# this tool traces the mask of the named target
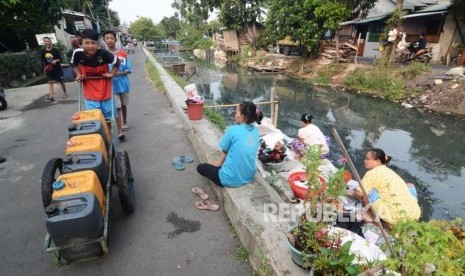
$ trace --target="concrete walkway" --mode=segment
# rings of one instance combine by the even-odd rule
[[[154,91],[146,77],[145,68],[145,55],[140,50],[130,57],[135,71],[131,76],[132,88],[128,110],[128,130],[125,142],[119,144],[117,149],[124,149],[128,152],[135,181],[136,209],[130,217],[122,214],[118,196],[114,188],[111,203],[109,238],[110,253],[102,259],[57,268],[43,248],[45,233],[45,216],[41,200],[41,175],[46,162],[53,157],[63,157],[65,150],[71,116],[77,111],[77,98],[79,87],[77,83],[67,83],[69,97],[62,100],[60,90],[56,94],[56,102],[48,103],[43,101],[48,91],[47,85],[6,90],[8,109],[0,112],[0,154],[8,159],[0,165],[0,222],[0,263],[2,275],[214,275],[252,275],[251,264],[238,260],[235,256],[240,243],[224,212],[224,208],[217,212],[197,210],[192,204],[200,198],[191,192],[192,187],[202,187],[216,201],[215,193],[210,189],[207,181],[194,170],[199,161],[183,127],[184,121],[175,116],[172,106],[165,94]],[[172,164],[172,158],[180,155],[192,155],[195,161],[186,165],[185,171],[177,171]],[[167,84],[168,91],[174,89]]]
[[[277,275],[308,275],[308,271],[303,270],[293,263],[286,242],[286,234],[290,224],[286,219],[274,220],[266,213],[273,205],[279,210],[289,210],[290,205],[283,201],[257,171],[254,181],[240,188],[220,188],[211,183],[222,203],[243,244],[248,250],[251,263],[257,269],[269,269]],[[220,154],[218,146],[222,133],[207,119],[196,121],[190,121],[182,107],[185,106],[186,95],[184,91],[170,76],[148,51],[144,50],[149,60],[157,67],[176,115],[180,118],[199,159],[203,162],[216,161]]]

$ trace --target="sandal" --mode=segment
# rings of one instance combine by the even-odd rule
[[[204,192],[201,188],[195,187],[196,188],[192,188],[192,192],[195,194],[196,194],[203,200],[207,200],[209,197],[209,195]]]
[[[45,101],[49,102],[53,102],[54,100],[54,98],[52,97],[47,97],[46,96]]]
[[[118,139],[121,141],[123,141],[125,139],[125,135],[126,134],[122,133],[118,135]]]
[[[180,161],[187,163],[189,163],[193,162],[194,159],[192,157],[188,156],[187,156],[181,155],[183,156],[179,156]]]
[[[123,125],[122,128],[125,132],[126,131],[129,129],[127,125]]]
[[[195,207],[200,210],[207,210],[216,211],[219,209],[219,205],[217,204],[211,203],[210,201],[206,200],[202,200],[200,201],[196,201],[194,204]]]

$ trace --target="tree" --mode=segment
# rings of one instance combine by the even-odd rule
[[[176,38],[181,29],[181,24],[180,20],[176,17],[174,16],[169,17],[171,18],[165,17],[160,21],[159,26],[160,28],[163,32],[166,38],[167,37]]]
[[[275,41],[283,38],[289,36],[294,40],[308,46],[310,50],[315,50],[322,36],[328,29],[333,30],[338,30],[340,25],[343,21],[353,17],[366,16],[368,10],[374,6],[377,0],[357,0],[353,1],[345,0],[331,0],[327,1],[309,0],[298,0],[294,1],[280,0],[273,0],[271,3],[266,24],[266,34],[269,41]]]
[[[130,25],[129,30],[131,34],[135,36],[138,40],[143,41],[161,41],[163,37],[162,31],[154,25],[153,21],[149,18],[145,17],[141,17],[135,21]]]
[[[62,17],[61,7],[63,6],[62,0],[34,1],[0,0],[0,40],[9,50],[16,51],[22,50],[26,47],[25,43],[32,45],[37,45],[35,34],[40,33],[53,32],[53,26],[58,24]]]
[[[397,0],[396,7],[390,18],[387,22],[388,26],[387,31],[394,30],[392,29],[397,28],[402,25],[401,24],[404,13],[402,10],[404,0]],[[395,50],[397,47],[397,45],[401,39],[401,37],[396,35],[396,39],[389,45],[388,46],[383,53],[382,58],[383,62],[387,65],[391,65],[395,59]]]
[[[181,16],[187,20],[190,24],[194,23],[204,22],[208,19],[209,13],[213,12],[215,9],[219,11],[219,20],[225,27],[239,30],[246,26],[247,23],[261,20],[264,13],[264,8],[268,6],[271,0],[182,0],[180,5],[176,0],[172,6],[180,11]]]

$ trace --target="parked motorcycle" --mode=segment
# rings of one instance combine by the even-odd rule
[[[0,110],[5,110],[7,107],[7,103],[5,94],[3,89],[0,84]]]

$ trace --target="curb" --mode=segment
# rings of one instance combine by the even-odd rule
[[[289,249],[286,244],[286,233],[290,226],[290,222],[278,222],[276,215],[270,215],[265,213],[266,208],[265,204],[274,204],[274,206],[283,206],[287,204],[289,213],[291,205],[283,201],[276,191],[264,180],[258,170],[252,182],[239,188],[223,188],[213,185],[215,191],[239,237],[240,241],[249,253],[249,260],[255,270],[263,271],[262,275],[308,275],[308,271],[302,269],[293,263]],[[184,91],[146,49],[142,48],[148,59],[156,67],[164,84],[169,99],[176,114],[180,118],[199,159],[203,162],[207,162],[215,160],[221,155],[218,146],[222,133],[216,126],[206,119],[195,121],[190,121],[182,107],[185,106],[186,95]]]

